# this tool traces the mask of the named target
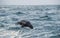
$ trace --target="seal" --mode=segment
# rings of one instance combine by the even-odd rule
[[[28,27],[32,29],[33,29],[33,28],[32,24],[28,21],[24,20],[22,20],[19,22],[16,23],[21,25],[21,27]]]

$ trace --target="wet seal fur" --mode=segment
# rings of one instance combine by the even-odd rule
[[[24,20],[22,20],[19,22],[16,23],[21,25],[21,27],[28,27],[32,29],[33,29],[33,28],[32,24],[28,21]]]

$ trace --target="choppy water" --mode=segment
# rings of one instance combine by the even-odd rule
[[[11,6],[5,5],[7,6],[0,6],[0,38],[60,38],[60,5],[37,5],[31,6],[33,5],[29,6],[31,5],[24,5],[20,6],[10,5]],[[20,28],[22,27],[16,24],[15,23],[19,21],[24,20],[22,19],[30,21],[34,28],[35,29],[24,28]]]

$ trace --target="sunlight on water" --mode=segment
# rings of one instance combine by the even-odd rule
[[[4,38],[2,37],[9,38],[16,38],[14,37],[19,36],[19,38],[20,38],[22,37],[17,34],[19,34],[19,30],[18,32],[6,30],[2,30],[1,32],[0,30],[0,37]]]

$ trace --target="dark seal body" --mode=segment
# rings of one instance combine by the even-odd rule
[[[19,24],[23,27],[28,27],[32,29],[33,29],[33,28],[32,24],[28,21],[24,20],[22,20],[19,22],[16,23]]]

